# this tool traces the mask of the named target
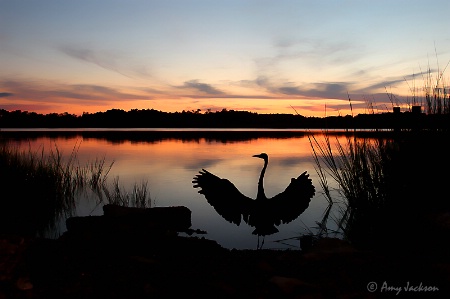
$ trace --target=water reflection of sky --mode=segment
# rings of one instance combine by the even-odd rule
[[[296,137],[279,139],[273,138],[259,138],[229,143],[202,139],[189,141],[176,139],[166,139],[149,143],[123,140],[119,143],[113,143],[104,139],[88,138],[83,139],[81,135],[68,138],[53,138],[43,137],[28,141],[21,141],[21,147],[48,150],[56,145],[64,156],[69,156],[75,146],[79,146],[77,156],[81,164],[100,158],[105,157],[107,166],[114,161],[109,177],[111,182],[114,177],[119,176],[119,182],[126,189],[131,190],[132,184],[147,181],[152,202],[159,206],[170,206],[183,205],[192,210],[192,228],[208,231],[206,238],[214,239],[226,248],[256,248],[257,237],[250,233],[254,230],[243,222],[239,227],[223,219],[206,201],[204,197],[193,188],[192,179],[200,169],[204,168],[220,177],[230,179],[243,194],[256,198],[257,182],[263,163],[261,159],[252,158],[252,155],[266,152],[269,156],[269,164],[265,178],[266,196],[271,197],[284,190],[288,185],[292,177],[296,177],[306,170],[310,174],[317,191],[308,209],[293,222],[279,226],[280,233],[265,237],[265,247],[269,248],[282,246],[271,241],[297,236],[315,225],[315,221],[319,221],[327,205],[326,201],[321,192],[309,141],[307,137]],[[79,216],[102,214],[101,205],[97,206],[96,201],[83,196],[77,210]],[[294,241],[290,244],[298,245],[298,241]]]

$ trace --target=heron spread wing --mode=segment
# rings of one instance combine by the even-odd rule
[[[296,178],[292,178],[290,183],[284,191],[269,199],[273,215],[273,219],[276,225],[293,221],[308,208],[311,199],[315,193],[315,188],[312,183],[312,181],[306,171]]]
[[[194,188],[200,188],[199,193],[204,195],[207,200],[221,216],[230,222],[239,226],[243,215],[244,218],[248,217],[249,209],[252,199],[242,194],[229,180],[221,178],[203,169],[194,178],[192,182],[194,184]]]

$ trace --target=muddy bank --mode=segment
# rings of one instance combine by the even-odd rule
[[[357,250],[345,242],[337,239],[321,239],[309,251],[237,250],[227,250],[210,240],[194,237],[168,237],[164,246],[141,242],[138,247],[133,242],[116,239],[102,244],[97,240],[81,239],[66,233],[59,240],[39,239],[28,239],[16,236],[1,236],[1,289],[0,298],[169,298],[191,296],[223,298],[373,298],[395,295],[400,286],[402,295],[417,295],[441,297],[450,294],[450,259],[448,255],[437,255],[403,251],[381,252]]]

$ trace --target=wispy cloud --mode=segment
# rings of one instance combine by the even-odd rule
[[[75,59],[94,64],[104,69],[115,72],[127,77],[150,77],[150,74],[145,66],[139,65],[134,64],[128,61],[124,54],[115,51],[105,50],[96,50],[74,46],[68,45],[57,47],[61,52]]]
[[[257,72],[262,76],[275,72],[279,65],[286,62],[311,65],[318,69],[323,65],[342,65],[354,62],[365,53],[362,48],[357,42],[338,41],[340,42],[311,38],[304,38],[296,39],[283,37],[274,42],[273,47],[275,53],[271,56],[261,57],[254,60],[257,67]]]
[[[387,78],[381,82],[366,87],[364,90],[373,91],[379,90],[381,88],[386,88],[393,87],[400,84],[404,84],[405,82],[414,81],[419,79],[422,81],[425,75],[425,77],[429,75],[429,72],[431,73],[435,72],[435,70],[431,70],[426,72],[421,72],[417,74],[412,74],[400,77],[393,77]]]
[[[121,92],[117,90],[107,87],[96,85],[68,85],[63,87],[65,89],[63,90],[48,91],[51,95],[77,99],[84,100],[97,100],[118,101],[135,99],[146,100],[150,97],[134,94]]]
[[[15,95],[13,93],[5,92],[0,92],[0,97],[9,97]]]
[[[349,84],[340,82],[329,82],[325,83],[315,83],[311,84],[313,88],[299,88],[303,96],[315,98],[336,98],[338,99],[346,96],[347,92],[349,89]]]
[[[3,103],[0,105],[0,109],[4,109],[8,111],[13,111],[17,110],[33,112],[47,111],[45,113],[49,113],[48,111],[53,111],[51,112],[52,113],[57,110],[60,110],[60,107],[54,104],[48,104],[42,103],[32,104],[26,103],[28,104],[18,103]],[[66,111],[68,111],[66,106]]]
[[[183,88],[196,90],[209,95],[222,95],[225,93],[220,90],[207,83],[202,83],[197,80],[189,80],[191,81],[187,81],[181,86],[176,86],[179,88]]]
[[[293,96],[303,98],[314,99],[318,98],[323,99],[327,99],[333,98],[338,99],[346,96],[349,89],[352,83],[346,82],[322,82],[302,84],[296,84],[292,82],[284,82],[279,83],[272,82],[266,77],[257,77],[254,82],[258,86],[264,88],[268,91],[274,94],[278,95],[282,95]]]
[[[80,100],[83,100],[86,105],[97,105],[102,102],[106,102],[132,100],[149,100],[150,96],[135,93],[124,92],[108,87],[98,85],[78,84],[79,85],[63,84],[59,83],[57,84],[44,81],[19,81],[5,80],[0,82],[0,87],[11,90],[12,90],[16,98],[25,99],[34,102],[54,102],[61,103],[62,101],[68,103],[73,102],[78,104]]]

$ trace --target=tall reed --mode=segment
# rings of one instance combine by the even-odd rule
[[[396,193],[394,187],[396,187],[394,166],[396,153],[396,144],[388,139],[359,139],[348,137],[343,145],[336,137],[336,142],[332,145],[329,134],[324,134],[324,141],[320,142],[314,135],[309,136],[314,159],[316,163],[316,171],[319,176],[320,184],[329,203],[340,202],[342,207],[337,225],[343,232],[345,238],[354,242],[366,243],[368,238],[373,238],[377,234],[386,211],[392,207],[392,200]],[[336,193],[339,198],[334,197],[328,181],[329,176],[337,183]]]
[[[0,145],[0,191],[2,195],[0,202],[0,231],[33,235],[43,235],[54,228],[59,221],[73,215],[76,207],[77,194],[91,188],[102,204],[105,193],[109,202],[118,202],[122,205],[130,205],[140,207],[151,206],[146,183],[139,185],[135,184],[131,193],[127,193],[118,187],[118,177],[113,184],[113,191],[109,190],[107,178],[114,162],[107,166],[105,157],[88,162],[84,165],[80,165],[77,155],[80,146],[79,142],[75,145],[70,155],[65,160],[57,145],[46,153],[44,148],[34,151],[30,147],[26,150],[22,150],[4,141]]]
[[[0,183],[3,196],[1,202],[3,220],[10,222],[7,227],[14,227],[32,234],[34,230],[41,234],[47,229],[54,225],[58,218],[69,215],[73,211],[75,203],[74,198],[77,182],[80,178],[75,174],[74,169],[73,159],[63,163],[61,154],[57,148],[46,155],[43,149],[33,152],[30,147],[27,151],[21,151],[17,148],[3,143],[0,147]]]
[[[425,101],[426,107],[425,107],[427,114],[450,114],[450,98],[448,82],[445,81],[444,74],[446,70],[450,63],[450,60],[443,70],[439,69],[438,70],[434,77],[431,70],[429,67],[426,75],[423,79],[425,83],[424,84],[424,95]]]

